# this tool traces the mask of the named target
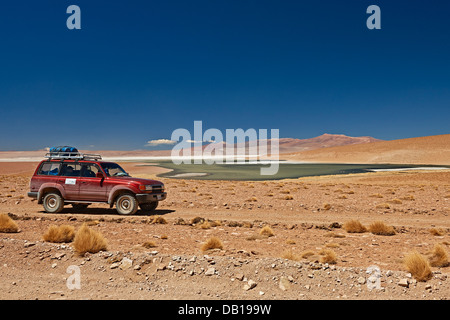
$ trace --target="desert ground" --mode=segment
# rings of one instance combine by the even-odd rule
[[[432,267],[432,277],[426,281],[418,281],[405,267],[404,258],[415,250],[429,259],[436,244],[450,252],[450,170],[383,172],[256,182],[238,181],[200,181],[184,179],[158,179],[165,183],[168,197],[152,215],[139,213],[133,216],[120,216],[106,205],[94,204],[81,213],[68,206],[59,214],[45,214],[42,207],[27,197],[30,178],[36,166],[36,162],[2,162],[0,166],[0,213],[8,213],[20,227],[18,233],[0,233],[0,299],[140,299],[239,300],[352,299],[416,299],[425,300],[450,298],[450,266]],[[72,225],[77,231],[83,223],[102,234],[107,241],[107,251],[79,256],[71,243],[52,243],[43,241],[43,235],[51,225]],[[367,227],[379,220],[395,229],[394,235],[378,235],[370,232],[348,233],[343,225],[350,220],[357,220]],[[142,167],[135,163],[121,163],[132,176],[152,178],[166,169],[155,167]],[[80,269],[80,288],[70,288],[67,284],[71,275],[69,265]],[[219,238],[222,249],[202,250],[203,244],[213,237]],[[273,232],[269,235],[259,234],[266,225]]]

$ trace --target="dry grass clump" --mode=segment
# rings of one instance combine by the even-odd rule
[[[374,221],[369,227],[369,231],[374,234],[379,235],[383,235],[390,236],[395,234],[395,231],[393,227],[391,226],[386,225],[384,222],[380,221]]]
[[[154,217],[151,223],[154,224],[167,224],[167,222],[165,218],[160,216],[155,216],[157,217]]]
[[[445,233],[445,231],[441,229],[433,228],[429,230],[430,233],[435,236],[443,236]]]
[[[363,233],[367,231],[366,227],[361,224],[362,223],[357,220],[350,220],[343,224],[343,229],[347,231],[349,233]]]
[[[253,196],[253,197],[250,198],[245,201],[249,202],[256,202],[259,200],[257,198]]]
[[[411,201],[415,200],[415,197],[412,195],[409,195],[402,197],[401,200],[407,200]]]
[[[5,233],[17,233],[19,230],[19,228],[15,221],[8,216],[7,214],[3,213],[4,214],[0,214],[0,232]]]
[[[96,231],[91,229],[84,223],[81,228],[76,232],[73,244],[75,250],[79,255],[83,255],[87,252],[92,253],[96,253],[103,250],[107,250],[107,243],[105,239],[102,234]]]
[[[327,203],[324,203],[323,205],[323,209],[326,210],[330,210],[331,209],[331,205]]]
[[[382,203],[380,204],[379,204],[375,207],[378,209],[390,209],[390,205],[387,203]]]
[[[153,248],[156,247],[156,243],[152,241],[147,241],[143,243],[142,246],[147,249]]]
[[[413,251],[405,257],[404,262],[407,269],[417,281],[426,281],[430,279],[432,275],[430,265],[426,258],[424,258],[421,254],[416,251]]]
[[[270,227],[271,226],[264,226],[260,231],[259,233],[262,237],[263,236],[269,237],[274,236],[274,232],[273,231]]]
[[[432,267],[445,267],[449,265],[448,255],[446,251],[440,244],[436,244],[433,249],[429,258],[429,261]]]
[[[286,195],[285,197],[284,195],[284,200],[293,200],[294,199],[292,195]]]
[[[402,201],[399,199],[391,199],[393,200],[389,200],[388,202],[394,204],[402,204]]]
[[[208,250],[217,249],[223,249],[223,245],[221,241],[216,237],[212,237],[206,241],[202,246],[201,249],[203,252]]]
[[[329,249],[322,249],[318,254],[323,256],[320,258],[320,262],[322,263],[335,264],[337,263],[337,256],[335,252],[333,250]]]
[[[47,242],[56,243],[68,243],[73,241],[75,236],[75,231],[73,226],[66,225],[54,226],[56,225],[51,225],[43,236],[43,240]]]
[[[376,193],[371,195],[368,197],[379,198],[383,198],[383,194],[382,196],[380,193]]]
[[[314,251],[310,250],[307,250],[303,252],[302,251],[301,258],[306,259],[310,257],[315,255]]]
[[[284,259],[286,259],[294,261],[298,261],[302,258],[301,257],[293,253],[294,252],[290,249],[284,251],[281,256]]]

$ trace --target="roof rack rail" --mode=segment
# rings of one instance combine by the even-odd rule
[[[45,154],[45,158],[47,158],[51,160],[55,159],[56,160],[92,160],[96,161],[102,159],[101,155],[97,154],[85,154],[77,152],[50,152]]]

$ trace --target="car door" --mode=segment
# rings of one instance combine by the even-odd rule
[[[73,162],[64,162],[61,166],[59,175],[56,180],[59,185],[63,188],[65,193],[64,198],[67,200],[78,200],[79,189],[80,183],[80,164]]]
[[[103,183],[104,178],[97,177],[97,173],[101,172],[99,167],[95,164],[91,163],[81,163],[80,180],[79,199],[85,201],[102,202],[106,201],[106,189]]]

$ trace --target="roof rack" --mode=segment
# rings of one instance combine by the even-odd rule
[[[95,154],[84,154],[77,152],[50,152],[45,154],[45,158],[47,158],[51,160],[55,159],[56,160],[92,160],[96,161],[102,159],[101,155]]]

